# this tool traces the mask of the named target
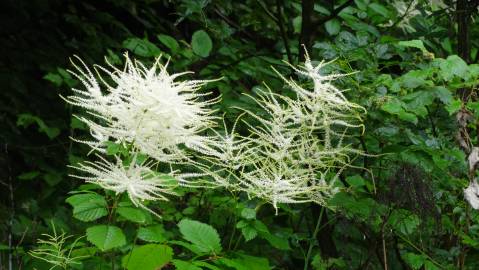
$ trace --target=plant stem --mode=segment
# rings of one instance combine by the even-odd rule
[[[309,264],[310,259],[312,251],[314,245],[314,241],[316,241],[317,234],[318,234],[320,230],[320,226],[324,210],[324,207],[321,207],[320,213],[317,221],[315,229],[312,236],[310,240],[309,246],[306,257],[304,265],[304,270],[308,270]]]

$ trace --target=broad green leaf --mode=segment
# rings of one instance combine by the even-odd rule
[[[230,259],[232,258],[222,258],[217,261],[227,266],[237,270],[270,270],[271,268],[267,259],[266,258],[256,257],[241,254],[236,258]]]
[[[360,187],[365,185],[365,180],[359,175],[354,175],[346,178],[346,182],[352,186],[355,187]]]
[[[212,49],[212,41],[208,34],[204,31],[202,30],[198,30],[193,34],[191,44],[194,53],[202,57],[208,57]]]
[[[403,234],[407,235],[411,234],[416,230],[420,223],[420,220],[418,216],[414,214],[409,211],[401,209],[397,209],[392,212],[392,213],[388,221],[388,224],[390,224],[394,230],[395,230]]]
[[[441,60],[440,65],[441,73],[445,80],[449,80],[448,81],[452,79],[454,75],[464,79],[467,79],[468,71],[468,65],[463,59],[456,55],[451,55],[445,60]]]
[[[288,239],[283,238],[269,233],[260,233],[260,236],[265,239],[274,247],[281,250],[291,250]]]
[[[176,268],[178,270],[201,270],[201,268],[189,262],[180,260],[173,260],[173,264]]]
[[[149,41],[144,39],[134,38],[128,38],[130,39],[126,39],[123,43],[123,47],[131,51],[135,54],[139,56],[146,57],[155,57],[161,55],[161,50],[154,44]]]
[[[157,36],[161,43],[162,43],[171,50],[172,53],[176,53],[178,51],[179,47],[179,45],[177,41],[172,37],[168,35],[161,34]]]
[[[126,244],[126,240],[124,235],[121,229],[115,226],[107,225],[98,225],[87,228],[86,232],[87,240],[103,251],[105,251],[113,248],[120,247]]]
[[[257,232],[255,228],[251,226],[247,226],[242,228],[241,229],[242,234],[245,239],[246,242],[251,240],[255,238],[257,236]]]
[[[256,217],[256,211],[255,209],[247,208],[243,208],[241,212],[241,216],[246,219],[255,219]]]
[[[222,249],[219,236],[215,228],[207,224],[202,223],[197,221],[187,219],[183,219],[178,225],[183,238],[195,245],[200,251],[207,253],[220,253]]]
[[[333,19],[328,21],[325,23],[325,28],[327,32],[331,35],[337,35],[340,31],[341,25],[339,20],[337,19]]]
[[[403,255],[402,254],[403,259],[412,267],[412,269],[416,270],[420,269],[423,265],[426,259],[422,255],[418,255],[413,253],[407,253]]]
[[[400,41],[399,40],[398,45],[406,47],[410,47],[420,49],[422,51],[427,51],[427,50],[424,45],[422,40],[411,40],[407,41]]]
[[[165,245],[155,244],[148,244],[141,246],[135,246],[130,254],[125,255],[122,260],[122,266],[129,270],[154,270],[161,269],[172,260],[173,255],[173,251],[171,247]]]
[[[164,228],[160,225],[155,225],[147,227],[141,228],[138,231],[138,238],[144,241],[151,242],[164,242],[167,240],[165,236],[165,232]]]
[[[79,194],[71,196],[65,200],[73,207],[73,216],[78,219],[86,222],[95,220],[108,214],[107,206],[107,202],[101,195],[94,193],[88,193],[84,194]]]
[[[451,115],[455,113],[461,109],[462,105],[462,101],[458,99],[454,99],[450,104],[446,105],[446,109],[449,113],[449,115]]]
[[[443,103],[447,105],[451,103],[453,99],[453,97],[450,90],[449,91],[446,87],[440,86],[435,86],[433,90],[437,98]]]
[[[370,3],[368,7],[375,11],[377,13],[381,15],[385,18],[389,18],[390,17],[390,13],[388,9],[385,6],[378,3]]]
[[[120,216],[130,221],[138,223],[145,223],[147,220],[147,214],[141,209],[137,208],[130,203],[128,202],[120,202],[118,205],[117,212]]]
[[[441,269],[432,262],[428,260],[426,260],[424,264],[425,270],[439,270]]]
[[[18,114],[17,119],[16,125],[19,126],[26,128],[35,123],[38,127],[38,131],[45,134],[50,138],[48,139],[53,139],[59,135],[61,130],[55,127],[49,127],[40,117],[36,116],[26,113],[22,114]]]

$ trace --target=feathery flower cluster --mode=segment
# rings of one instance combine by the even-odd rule
[[[124,70],[120,70],[110,65],[111,71],[97,65],[96,71],[100,70],[107,74],[113,85],[101,79],[102,85],[98,82],[91,70],[83,64],[83,69],[74,64],[80,74],[72,73],[84,84],[85,90],[72,89],[78,95],[67,97],[66,102],[86,109],[95,119],[79,117],[88,126],[95,141],[83,141],[95,149],[101,151],[106,141],[111,140],[118,143],[130,143],[139,151],[152,157],[162,162],[171,163],[186,159],[186,154],[182,146],[188,147],[200,151],[207,145],[208,138],[197,134],[214,125],[212,110],[208,107],[218,100],[201,101],[200,98],[208,94],[201,94],[196,91],[208,81],[190,80],[175,82],[176,78],[189,72],[170,75],[166,70],[167,66],[160,63],[158,58],[155,64],[149,69],[137,61],[132,61],[125,55],[126,62]]]
[[[326,198],[337,192],[335,182],[340,172],[351,163],[351,155],[362,154],[359,150],[343,144],[348,129],[362,127],[358,111],[364,109],[359,105],[349,102],[340,90],[330,83],[343,74],[321,75],[320,70],[329,63],[321,62],[315,67],[307,55],[304,68],[291,67],[297,72],[313,82],[313,90],[305,89],[292,79],[286,79],[278,73],[296,94],[296,99],[273,93],[270,89],[253,98],[266,113],[266,117],[259,116],[250,111],[246,111],[256,122],[246,122],[252,135],[245,137],[238,136],[240,140],[234,141],[234,128],[230,135],[222,137],[224,141],[215,145],[221,155],[216,155],[215,164],[222,166],[227,173],[223,173],[222,183],[232,189],[243,191],[254,197],[258,197],[272,203],[277,210],[277,203],[294,203],[313,202],[324,204]]]

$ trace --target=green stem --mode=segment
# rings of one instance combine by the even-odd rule
[[[320,230],[320,226],[322,218],[323,213],[324,211],[324,207],[322,207],[317,221],[315,229],[312,236],[310,240],[309,246],[306,257],[304,265],[304,270],[308,270],[309,264],[310,259],[314,244],[315,244],[316,238]]]

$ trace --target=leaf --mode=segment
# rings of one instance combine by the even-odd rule
[[[170,49],[172,53],[176,53],[178,51],[179,47],[179,45],[177,41],[172,37],[168,35],[161,34],[156,37],[160,40],[160,42]]]
[[[241,254],[236,258],[231,259],[229,258],[222,258],[217,261],[229,267],[231,267],[237,270],[270,270],[271,268],[267,259],[265,258],[250,256]]]
[[[398,45],[406,47],[410,47],[419,49],[424,52],[427,52],[427,50],[424,45],[422,40],[411,40],[407,41],[400,41],[399,40]]]
[[[124,41],[122,45],[123,45],[123,47],[131,51],[135,54],[144,57],[155,57],[161,55],[161,50],[154,44],[149,41],[144,39],[134,38],[129,38]]]
[[[372,10],[386,18],[388,18],[390,17],[390,13],[388,9],[384,6],[378,3],[371,3],[369,6]]]
[[[241,213],[241,217],[245,218],[246,219],[255,219],[256,217],[256,210],[254,209],[249,208],[245,208],[243,209],[242,209]]]
[[[444,79],[448,81],[452,79],[454,75],[464,79],[467,79],[468,71],[468,65],[463,59],[456,55],[451,55],[445,60],[441,60],[440,65],[441,73],[444,78]]]
[[[220,242],[220,238],[216,230],[212,226],[196,221],[187,219],[183,219],[178,225],[183,238],[192,243],[201,251],[207,253],[220,253],[222,249]]]
[[[291,250],[291,248],[287,239],[271,234],[267,233],[260,233],[261,237],[265,239],[274,247],[281,250]]]
[[[198,30],[193,34],[191,44],[194,53],[202,57],[208,57],[212,49],[212,41],[209,36],[206,32],[202,30]]]
[[[451,103],[453,99],[453,97],[451,93],[446,87],[441,86],[438,86],[434,87],[434,92],[437,98],[443,103],[447,105]]]
[[[73,216],[78,219],[86,222],[95,220],[108,214],[107,206],[107,202],[103,197],[98,194],[94,193],[88,193],[84,194],[79,194],[71,196],[65,200],[73,207]]]
[[[131,203],[127,202],[120,202],[118,205],[117,212],[120,216],[130,221],[138,223],[145,223],[147,219],[146,213],[142,210],[133,206]]]
[[[407,253],[403,255],[402,256],[407,263],[415,270],[420,269],[424,263],[425,261],[425,260],[424,256],[415,254],[413,253]]]
[[[61,130],[55,127],[50,127],[39,117],[26,113],[24,114],[19,114],[17,120],[17,126],[21,126],[25,128],[26,128],[33,124],[37,124],[39,133],[43,133],[45,134],[50,138],[48,139],[53,139],[59,135]]]
[[[151,242],[164,242],[167,240],[165,236],[165,232],[164,228],[160,225],[156,225],[152,226],[146,227],[138,229],[138,238],[144,241]]]
[[[428,260],[426,260],[424,264],[425,270],[439,270],[440,268],[438,267],[432,262]]]
[[[17,176],[18,179],[23,180],[31,180],[39,176],[40,174],[40,172],[36,171],[32,171],[30,172],[26,172],[21,174]]]
[[[246,242],[251,240],[255,238],[257,236],[257,232],[255,228],[251,226],[247,226],[242,228],[241,229],[242,234],[244,237]]]
[[[340,31],[341,25],[339,20],[337,19],[333,19],[328,21],[325,23],[325,28],[327,32],[331,35],[337,35]]]
[[[449,115],[451,115],[455,113],[461,109],[462,105],[462,101],[458,99],[454,99],[450,104],[446,105],[446,109],[449,113]]]
[[[122,266],[130,270],[155,270],[160,269],[170,262],[173,256],[173,251],[171,247],[165,245],[155,244],[146,244],[148,245],[138,246],[134,247],[131,253],[124,256],[122,260]]]
[[[420,224],[420,220],[418,216],[414,214],[409,211],[402,209],[397,209],[392,212],[392,213],[388,221],[388,224],[390,224],[394,230],[406,235],[412,234]]]
[[[358,187],[366,185],[365,184],[365,180],[359,175],[354,175],[346,178],[347,183],[354,187]]]
[[[173,263],[177,270],[201,270],[201,268],[196,266],[193,264],[189,262],[180,260],[173,260]]]
[[[86,232],[87,240],[103,251],[122,246],[126,244],[126,240],[124,235],[121,229],[115,226],[107,225],[98,225],[87,228]]]

